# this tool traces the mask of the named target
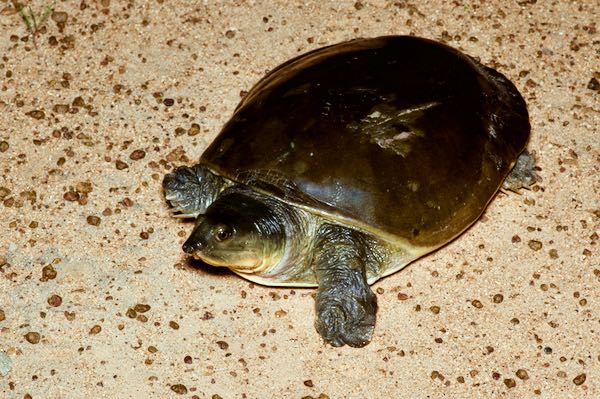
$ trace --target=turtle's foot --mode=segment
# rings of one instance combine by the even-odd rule
[[[535,160],[533,155],[526,150],[524,150],[519,156],[515,165],[512,170],[503,183],[502,189],[517,192],[521,189],[529,189],[532,185],[541,180],[534,170],[535,166]]]
[[[327,290],[322,290],[317,294],[316,303],[316,311],[317,315],[315,327],[324,340],[333,346],[338,347],[346,344],[352,347],[362,347],[368,344],[371,340],[376,320],[377,299],[364,280],[360,271],[353,271],[355,275],[346,281],[349,285],[342,287],[334,286]]]
[[[211,173],[203,165],[197,165],[193,167],[182,166],[177,168],[172,172],[168,174],[164,177],[162,185],[164,190],[166,200],[171,204],[174,216],[185,218],[194,218],[205,212],[207,207],[213,202],[225,185],[223,179]]]

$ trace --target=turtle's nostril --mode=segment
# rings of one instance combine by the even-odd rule
[[[187,242],[187,241],[183,244],[182,248],[185,253],[192,254],[194,251],[194,245]]]
[[[183,244],[182,248],[185,253],[192,254],[197,251],[203,248],[204,245],[203,245],[201,241],[198,241],[193,235]]]

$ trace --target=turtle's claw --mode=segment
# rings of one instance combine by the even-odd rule
[[[317,316],[315,327],[324,340],[336,348],[345,345],[353,347],[362,347],[366,345],[371,341],[376,320],[377,301],[375,295],[369,290],[368,295],[363,298],[351,297],[339,298],[328,301],[324,298],[317,298]]]

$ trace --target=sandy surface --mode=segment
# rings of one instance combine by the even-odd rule
[[[53,14],[34,37],[6,0],[0,0],[0,398],[168,398],[328,398],[600,398],[600,267],[598,241],[600,225],[600,83],[600,5],[600,1],[440,1],[287,2],[147,1],[59,1]],[[301,52],[348,39],[387,34],[414,34],[448,42],[500,70],[515,82],[528,102],[532,124],[530,147],[537,155],[542,180],[537,189],[518,195],[498,195],[480,222],[452,244],[376,284],[381,309],[373,342],[363,349],[325,347],[313,327],[313,291],[270,288],[253,285],[232,274],[191,267],[179,248],[192,225],[171,218],[159,187],[163,175],[175,165],[194,162],[230,116],[241,95],[268,70]],[[35,1],[31,8],[40,15],[49,2]]]

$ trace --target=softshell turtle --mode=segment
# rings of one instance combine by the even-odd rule
[[[371,339],[376,317],[377,301],[369,285],[454,239],[478,219],[503,182],[514,190],[534,183],[532,158],[524,150],[531,129],[525,102],[513,84],[500,73],[445,45],[417,37],[392,36],[355,40],[317,49],[282,64],[257,83],[239,104],[231,118],[194,167],[179,167],[164,177],[164,194],[178,216],[196,218],[196,224],[182,250],[211,265],[227,267],[255,283],[278,286],[317,286],[315,328],[330,345],[365,346]]]

